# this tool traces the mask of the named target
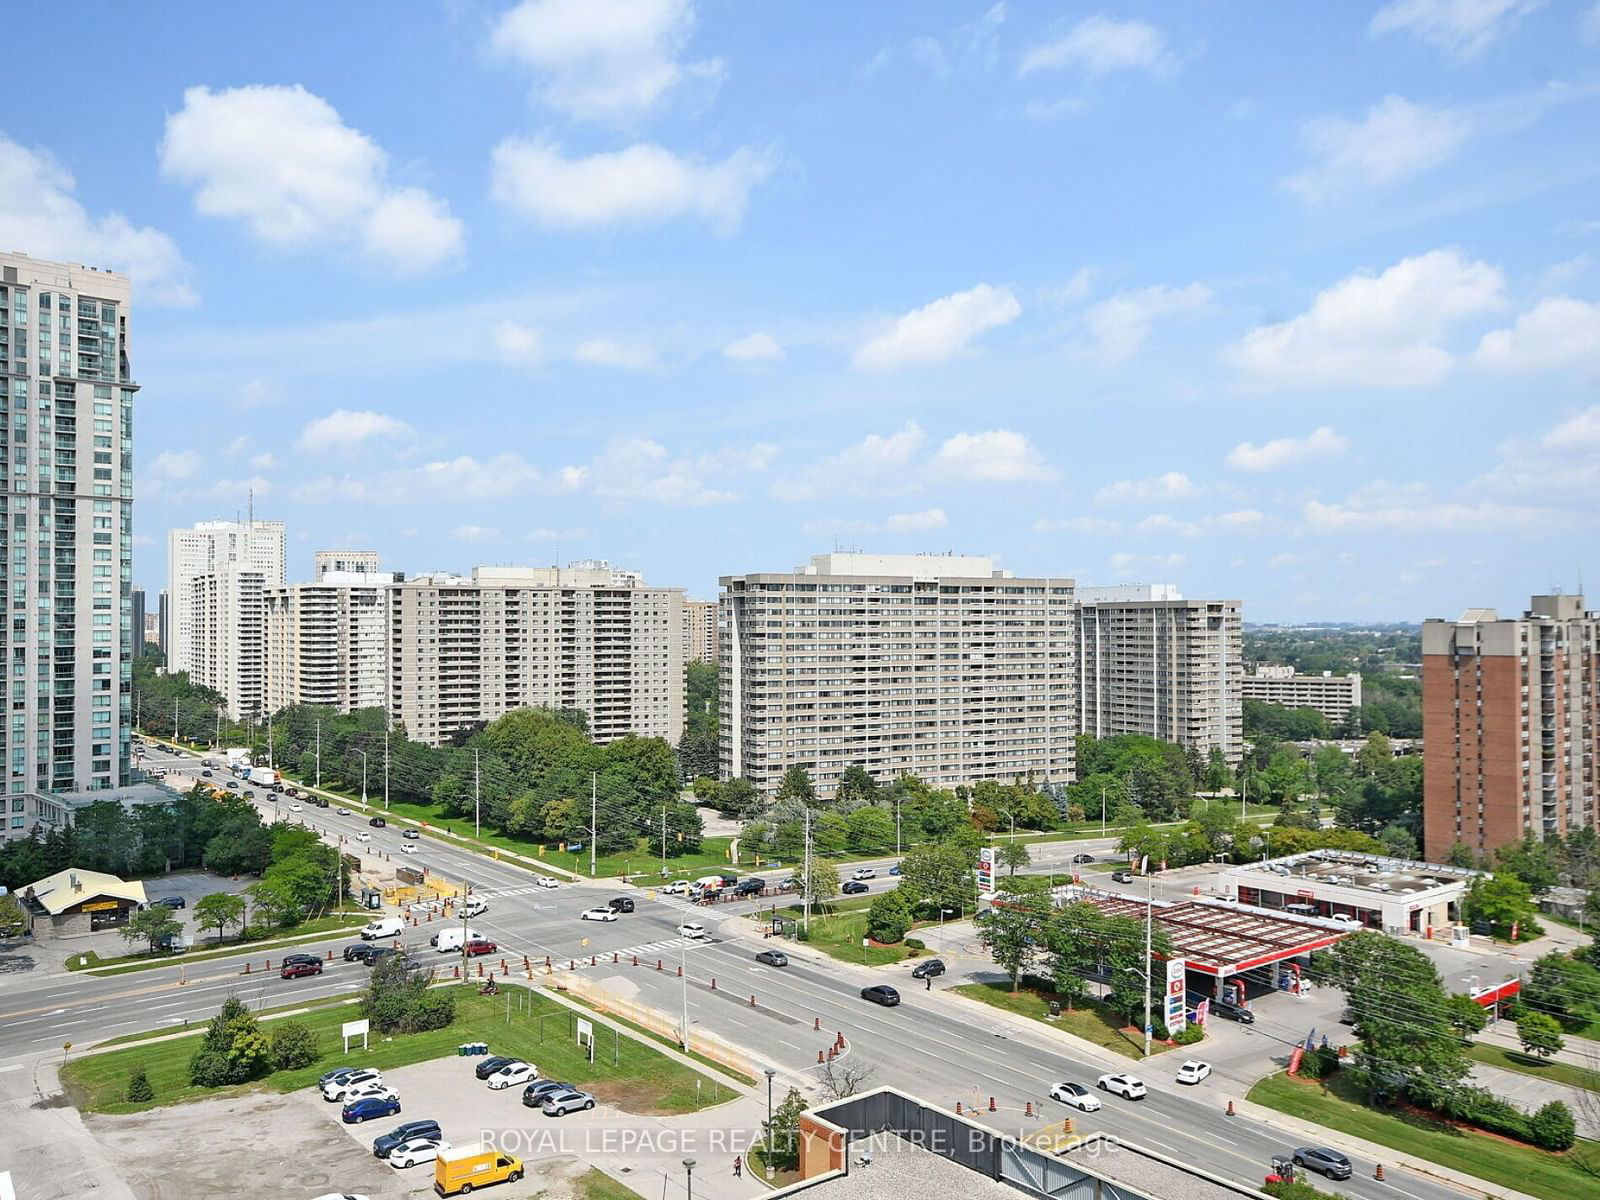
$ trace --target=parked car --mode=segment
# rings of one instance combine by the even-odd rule
[[[434,1161],[440,1150],[448,1150],[451,1144],[436,1137],[420,1137],[408,1140],[396,1148],[388,1157],[389,1165],[396,1169],[403,1169]]]
[[[698,922],[685,922],[676,927],[676,931],[679,936],[692,939],[699,939],[707,936],[707,931],[704,925]]]
[[[358,1123],[399,1114],[402,1110],[398,1096],[370,1097],[356,1100],[344,1106],[341,1112],[341,1120],[347,1124]]]
[[[421,836],[420,831],[414,828],[407,828],[402,831],[401,835],[403,839],[414,841],[419,840]]]
[[[1130,1100],[1144,1099],[1147,1095],[1147,1089],[1143,1081],[1134,1076],[1126,1074],[1104,1074],[1097,1079],[1097,1087],[1101,1090],[1113,1093]]]
[[[1218,1016],[1244,1024],[1253,1024],[1256,1018],[1254,1012],[1250,1009],[1241,1005],[1219,1000],[1213,1000],[1210,1005],[1210,1013],[1214,1016]]]
[[[871,879],[876,877],[876,871],[873,867],[864,866],[856,869],[852,875],[852,879],[857,880],[862,880]]]
[[[1093,855],[1086,853],[1079,853],[1072,857],[1071,862],[1075,865],[1092,863],[1096,860]]]
[[[151,907],[158,906],[164,906],[174,910],[186,909],[186,900],[180,896],[169,896],[163,897],[151,902]]]
[[[858,880],[852,880],[844,883],[841,887],[841,894],[849,895],[865,893],[869,890],[868,886],[865,882]]]
[[[1346,1180],[1351,1178],[1353,1171],[1351,1161],[1343,1154],[1326,1147],[1299,1147],[1293,1153],[1293,1161],[1296,1166],[1316,1171],[1328,1178],[1336,1180]]]
[[[470,957],[493,954],[497,952],[497,943],[486,938],[474,938],[467,941],[464,948],[465,954]]]
[[[529,1107],[540,1107],[545,1097],[552,1094],[576,1089],[572,1083],[546,1080],[540,1080],[527,1086],[524,1090],[522,1096],[522,1103]]]
[[[633,913],[635,909],[635,901],[629,897],[615,897],[608,902],[608,906],[614,913]]]
[[[1101,1107],[1101,1102],[1086,1086],[1072,1082],[1062,1082],[1051,1088],[1049,1094],[1051,1098],[1086,1112],[1098,1111]]]
[[[1176,1076],[1176,1082],[1183,1084],[1197,1084],[1209,1077],[1212,1071],[1210,1064],[1199,1060],[1186,1060],[1180,1067]]]
[[[886,1007],[896,1006],[901,1003],[900,995],[894,987],[880,984],[867,986],[861,990],[861,997]]]
[[[918,980],[941,976],[947,972],[946,964],[940,959],[932,958],[919,963],[912,968],[911,977]]]
[[[398,1099],[398,1092],[394,1089],[381,1081],[370,1081],[356,1086],[347,1091],[343,1099],[346,1105],[362,1099]]]
[[[386,1158],[392,1150],[406,1142],[415,1139],[430,1139],[437,1140],[442,1136],[439,1124],[435,1119],[418,1119],[401,1124],[390,1131],[374,1139],[373,1152],[376,1157]]]
[[[508,1065],[520,1061],[513,1056],[488,1056],[480,1061],[475,1066],[476,1079],[485,1080],[499,1070]]]
[[[547,1095],[540,1106],[545,1116],[561,1116],[570,1112],[592,1110],[595,1106],[595,1099],[592,1094],[576,1089],[570,1089]]]
[[[346,1066],[330,1070],[319,1076],[318,1085],[319,1090],[326,1089],[330,1084],[345,1080],[354,1075],[371,1069]]]
[[[356,1068],[331,1072],[319,1085],[325,1101],[336,1102],[344,1099],[348,1091],[371,1081],[383,1082],[381,1072],[370,1068]]]
[[[381,816],[372,816],[368,822],[369,826],[376,828],[383,828],[387,826],[387,822],[385,818]]]
[[[1364,928],[1362,921],[1353,915],[1341,913],[1334,913],[1327,919],[1341,928],[1354,931]]]
[[[292,959],[285,959],[281,965],[280,978],[289,979],[312,975],[319,975],[323,973],[323,963],[321,959],[307,956],[296,956]]]
[[[614,922],[618,919],[617,913],[608,907],[595,907],[583,911],[580,915],[580,920],[589,921]]]
[[[1132,872],[1125,870],[1119,870],[1112,872],[1111,877],[1114,882],[1123,883],[1131,883],[1134,877]]]
[[[538,1071],[534,1064],[519,1060],[506,1065],[489,1076],[486,1082],[491,1090],[500,1090],[513,1086],[520,1086],[538,1079]]]
[[[784,967],[788,965],[789,961],[786,954],[780,950],[768,949],[758,952],[755,956],[756,961],[774,967]]]

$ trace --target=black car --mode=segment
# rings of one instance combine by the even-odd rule
[[[485,1080],[503,1067],[520,1060],[513,1057],[503,1056],[491,1056],[481,1060],[476,1066],[475,1071],[476,1079]]]
[[[745,896],[760,895],[764,889],[766,883],[759,877],[751,876],[740,881],[734,889],[735,896]]]
[[[1123,883],[1132,883],[1134,876],[1130,871],[1124,870],[1113,871],[1111,877],[1114,882]]]
[[[186,900],[180,896],[163,897],[151,902],[152,906],[164,906],[176,910],[186,908]]]
[[[386,827],[387,823],[386,819],[380,816],[375,816],[370,818],[368,823],[370,827],[379,828]]]
[[[861,997],[886,1007],[899,1005],[901,1001],[898,991],[893,987],[886,985],[873,985],[861,989]]]
[[[292,953],[284,956],[281,961],[284,966],[299,963],[315,963],[319,964],[324,960],[319,955],[307,953]]]
[[[868,891],[868,886],[864,881],[852,880],[844,883],[841,887],[841,893],[847,895],[864,893]]]
[[[442,1135],[441,1127],[436,1120],[422,1119],[403,1123],[387,1133],[376,1138],[373,1143],[373,1153],[377,1158],[386,1159],[393,1150],[412,1138],[427,1138],[440,1139]]]
[[[1094,856],[1086,853],[1080,853],[1072,857],[1072,864],[1080,864],[1091,863],[1095,861]]]
[[[635,909],[635,901],[629,897],[615,897],[608,902],[608,906],[611,911],[618,913],[633,913]]]
[[[917,964],[912,970],[911,975],[913,979],[922,979],[941,976],[946,973],[947,967],[941,959],[933,958]]]
[[[1328,1178],[1338,1180],[1346,1180],[1351,1178],[1353,1170],[1351,1162],[1346,1156],[1329,1148],[1321,1147],[1314,1148],[1300,1147],[1293,1152],[1293,1162],[1297,1166],[1316,1171]]]
[[[1246,1007],[1222,1001],[1212,1000],[1210,1008],[1211,1014],[1243,1024],[1255,1024],[1255,1015],[1253,1011]]]
[[[370,966],[385,956],[398,953],[393,947],[385,946],[379,946],[369,943],[357,943],[345,947],[341,953],[345,961],[357,961]]]
[[[788,965],[789,961],[785,953],[779,950],[769,949],[758,952],[755,956],[756,961],[774,967],[784,967]]]
[[[536,1108],[540,1107],[547,1096],[570,1090],[575,1090],[574,1085],[569,1083],[546,1080],[541,1080],[527,1085],[522,1094],[522,1103],[526,1106]]]

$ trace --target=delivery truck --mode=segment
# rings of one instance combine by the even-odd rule
[[[522,1161],[485,1143],[479,1142],[456,1147],[440,1148],[435,1161],[435,1192],[441,1197],[454,1195],[501,1182],[515,1182],[522,1178],[524,1171]]]
[[[281,783],[281,775],[274,768],[266,767],[251,767],[245,774],[246,779],[252,784],[263,786],[273,786]]]

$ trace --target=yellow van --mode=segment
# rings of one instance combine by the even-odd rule
[[[435,1160],[435,1192],[441,1196],[467,1194],[478,1188],[502,1182],[515,1182],[522,1178],[524,1171],[522,1160],[481,1142],[446,1149],[441,1147]]]

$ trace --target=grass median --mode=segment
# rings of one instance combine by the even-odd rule
[[[1039,988],[1024,985],[1013,994],[1009,982],[995,981],[954,986],[949,990],[997,1008],[1035,1020],[1049,1027],[1059,1029],[1130,1058],[1143,1058],[1143,1039],[1127,1030],[1127,1021],[1100,1001],[1088,999],[1069,1011],[1064,998]],[[1157,1041],[1152,1044],[1152,1055],[1174,1049],[1163,1042]],[[1051,1018],[1049,1014],[1050,1001],[1061,1003],[1060,1017]]]
[[[371,912],[342,913],[308,921],[276,937],[250,941],[235,939],[210,943],[180,952],[141,953],[102,959],[93,951],[71,955],[66,964],[68,971],[87,971],[95,975],[116,975],[137,971],[204,961],[293,946],[326,934],[359,928],[372,919]]]
[[[1477,1043],[1468,1048],[1468,1056],[1481,1063],[1517,1072],[1525,1075],[1590,1091],[1600,1092],[1600,1071],[1561,1061],[1546,1060],[1524,1053],[1495,1045]]]
[[[887,945],[872,943],[863,946],[867,924],[867,910],[874,897],[860,896],[836,900],[820,906],[821,912],[813,912],[804,944],[840,960],[860,965],[877,966],[892,964],[920,956],[922,952],[914,950],[901,943]],[[799,923],[803,912],[798,904],[776,909],[776,916]],[[752,914],[752,919],[769,926],[774,915],[771,910]],[[915,941],[915,929],[932,923],[920,921],[910,934]]]
[[[1600,1171],[1600,1143],[1581,1141],[1571,1152],[1554,1153],[1454,1125],[1408,1109],[1374,1109],[1363,1103],[1358,1083],[1337,1075],[1325,1084],[1291,1079],[1279,1072],[1253,1085],[1247,1097],[1252,1102],[1476,1177],[1498,1185],[1549,1200],[1566,1200],[1594,1193],[1595,1177],[1588,1170]]]
[[[389,1037],[373,1034],[367,1051],[354,1044],[348,1054],[341,1052],[340,1025],[355,1016],[348,1005],[321,1006],[296,1017],[318,1033],[323,1055],[312,1067],[273,1073],[254,1083],[216,1090],[189,1084],[188,1065],[197,1044],[197,1035],[144,1045],[136,1044],[69,1062],[60,1073],[71,1100],[84,1113],[126,1113],[213,1096],[256,1090],[287,1092],[314,1085],[320,1074],[336,1066],[355,1065],[389,1069],[454,1055],[459,1044],[470,1041],[488,1042],[491,1053],[515,1056],[537,1064],[543,1077],[567,1080],[630,1112],[669,1115],[696,1111],[702,1096],[714,1093],[704,1076],[641,1041],[622,1037],[614,1066],[609,1046],[600,1046],[593,1065],[571,1035],[571,1011],[533,990],[512,984],[493,996],[480,996],[474,986],[458,989],[455,1020],[446,1029]],[[125,1096],[130,1074],[142,1065],[156,1094],[149,1102],[129,1102]],[[463,1070],[478,1059],[465,1059]]]

